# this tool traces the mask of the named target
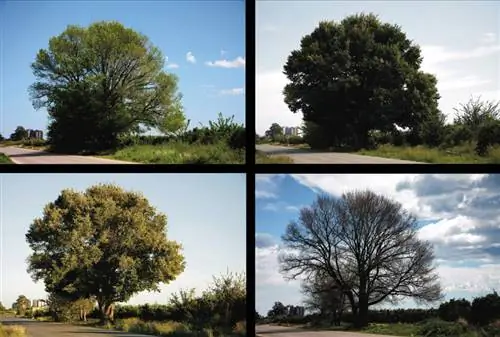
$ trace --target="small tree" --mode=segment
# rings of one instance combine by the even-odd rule
[[[21,316],[24,316],[31,305],[30,300],[24,295],[19,295],[19,296],[16,301],[17,314]]]
[[[471,312],[471,303],[465,299],[455,300],[457,299],[452,299],[449,301],[441,304],[438,309],[438,314],[440,318],[446,321],[454,322],[458,320],[459,318],[463,318],[469,320]]]
[[[17,141],[22,140],[28,138],[28,132],[24,127],[20,126],[18,126],[15,130],[10,136],[10,140]]]

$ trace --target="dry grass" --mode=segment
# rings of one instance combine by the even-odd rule
[[[0,337],[22,337],[26,336],[26,330],[24,327],[16,325],[0,325]]]

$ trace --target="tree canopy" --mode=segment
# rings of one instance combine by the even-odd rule
[[[357,324],[361,326],[367,325],[368,307],[385,301],[396,302],[405,296],[420,301],[436,301],[442,297],[438,276],[434,273],[433,258],[433,248],[430,243],[421,241],[417,238],[417,226],[415,218],[398,203],[369,191],[356,191],[343,194],[339,199],[328,196],[319,196],[312,206],[301,209],[298,221],[290,223],[282,239],[287,250],[279,256],[281,271],[286,277],[294,279],[301,276],[311,279],[316,273],[331,280],[347,299]]]
[[[305,36],[301,39],[300,49],[292,51],[284,67],[284,73],[291,82],[284,87],[285,102],[293,113],[302,112],[304,121],[308,123],[308,130],[321,133],[321,137],[305,137],[309,139],[317,139],[318,143],[309,143],[313,147],[344,146],[367,147],[370,130],[394,131],[396,125],[402,128],[410,128],[418,142],[424,136],[426,123],[439,120],[437,81],[435,77],[420,70],[422,60],[419,47],[409,40],[399,26],[381,22],[375,15],[358,14],[344,18],[340,23],[323,21],[312,33]]]
[[[42,217],[34,219],[26,235],[27,242],[33,251],[28,260],[29,265],[28,269],[35,281],[44,280],[46,292],[71,300],[96,298],[103,319],[113,319],[113,306],[115,302],[125,302],[133,295],[142,291],[159,291],[158,283],[170,283],[186,268],[179,243],[166,239],[167,221],[166,215],[158,212],[145,197],[138,193],[125,191],[116,185],[103,184],[90,187],[83,193],[72,190],[63,190],[57,199],[45,206]]]
[[[61,34],[50,39],[48,49],[40,49],[32,66],[36,81],[29,89],[35,108],[47,107],[50,122],[48,136],[49,143],[56,149],[67,151],[98,150],[115,146],[120,136],[141,132],[145,129],[156,128],[165,133],[174,132],[186,123],[177,86],[177,77],[164,71],[164,58],[160,50],[151,43],[147,37],[128,28],[117,22],[95,22],[87,28],[71,25]]]
[[[15,130],[10,136],[10,140],[17,141],[22,140],[26,138],[28,138],[28,131],[22,126],[17,126]]]

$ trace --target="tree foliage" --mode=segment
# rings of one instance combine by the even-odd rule
[[[19,295],[15,303],[16,303],[17,314],[23,316],[26,314],[27,310],[31,307],[31,303],[29,299],[24,295]]]
[[[15,130],[10,136],[10,140],[17,141],[22,140],[28,138],[28,132],[25,128],[21,126],[17,126]]]
[[[96,22],[85,28],[79,26],[71,25],[61,34],[50,39],[48,49],[40,49],[32,66],[36,81],[29,89],[35,108],[46,107],[49,113],[49,125],[48,140],[54,148],[66,151],[99,150],[115,146],[120,136],[140,132],[145,129],[155,128],[166,133],[174,132],[183,127],[185,120],[181,104],[181,96],[177,91],[177,77],[163,71],[164,58],[160,50],[151,44],[147,37],[114,21],[110,22]]]
[[[277,123],[273,123],[267,131],[266,129],[265,136],[275,141],[283,137],[283,127],[281,126]]]
[[[312,122],[324,138],[328,140],[328,146],[344,146],[363,147],[367,145],[369,130],[391,131],[397,126],[413,129],[415,133],[419,133],[422,124],[439,114],[438,105],[439,95],[436,88],[437,81],[435,77],[420,70],[422,60],[419,47],[411,42],[398,26],[382,22],[374,15],[359,14],[345,18],[340,23],[323,21],[311,34],[302,37],[300,49],[292,51],[284,67],[284,73],[291,82],[284,87],[285,102],[293,113],[301,112],[305,122]]]
[[[369,191],[356,191],[343,194],[339,199],[321,195],[310,207],[301,209],[298,221],[291,222],[282,238],[284,244],[289,251],[280,255],[281,272],[288,278],[294,279],[301,275],[310,277],[316,273],[323,273],[329,277],[346,296],[358,325],[363,326],[367,324],[368,307],[387,301],[394,303],[404,297],[410,297],[417,301],[434,301],[441,298],[441,288],[434,270],[433,261],[434,257],[432,247],[429,243],[420,241],[417,236],[417,226],[415,218],[398,203]]]
[[[457,300],[452,298],[450,301],[442,303],[438,309],[438,314],[440,318],[446,321],[454,322],[461,318],[466,319],[470,319],[471,309],[471,303],[465,299],[461,299]]]
[[[179,243],[167,239],[166,234],[167,219],[165,214],[159,213],[144,196],[138,193],[125,191],[116,185],[103,184],[90,187],[83,193],[72,190],[63,190],[57,199],[45,206],[42,217],[34,219],[25,237],[34,253],[28,259],[28,270],[36,281],[43,280],[48,293],[56,294],[73,301],[80,299],[96,298],[103,320],[108,319],[113,320],[114,302],[126,302],[132,295],[145,290],[157,291],[159,282],[168,283],[173,280],[184,270],[185,264]]]
[[[271,309],[267,314],[267,317],[274,318],[286,315],[287,311],[287,310],[284,304],[278,301],[274,303],[272,308]]]

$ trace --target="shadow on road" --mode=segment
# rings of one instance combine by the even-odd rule
[[[12,157],[35,157],[52,156],[65,156],[61,154],[56,154],[47,152],[43,152],[41,151],[39,152],[35,152],[20,154],[12,154],[7,156]]]

